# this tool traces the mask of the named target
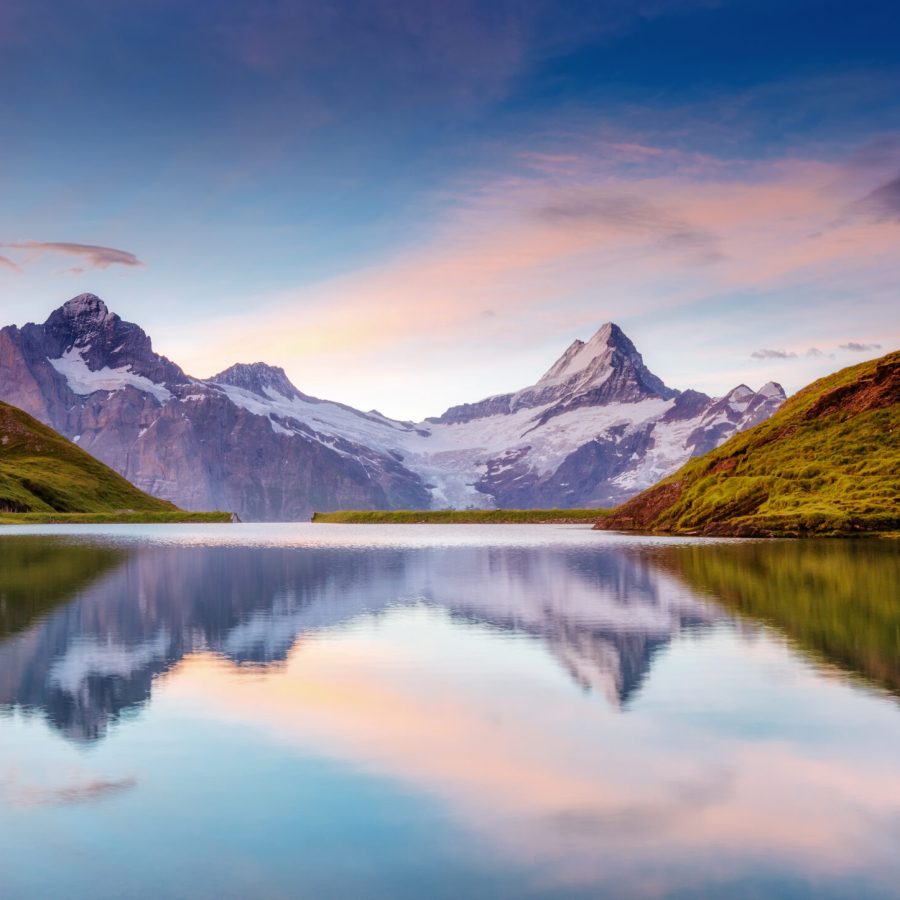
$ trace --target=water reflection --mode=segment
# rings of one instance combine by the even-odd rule
[[[123,711],[148,702],[154,679],[194,651],[209,650],[242,665],[270,666],[283,662],[298,638],[403,604],[439,607],[457,619],[539,639],[582,689],[600,692],[614,705],[625,705],[644,680],[654,653],[682,629],[708,625],[722,616],[715,606],[700,599],[660,568],[617,549],[564,552],[557,548],[525,549],[498,547],[340,549],[318,548],[136,546],[120,550],[39,538],[4,538],[1,549],[10,574],[42,546],[42,572],[54,571],[46,595],[38,582],[30,581],[34,608],[59,607],[24,634],[0,644],[0,704],[40,710],[68,737],[78,740],[98,740]],[[90,566],[96,579],[88,588],[84,584]]]
[[[453,531],[341,531],[324,541],[316,528],[254,543],[235,528],[228,547],[199,533],[147,539],[0,538],[1,573],[0,596],[30,597],[31,609],[0,642],[0,859],[5,895],[87,897],[154,896],[296,896],[407,897],[892,897],[900,880],[900,711],[895,699],[833,668],[834,663],[884,687],[896,686],[896,545],[863,542],[741,543],[643,541],[564,530]]]
[[[777,627],[806,652],[900,695],[900,540],[767,541],[699,544],[673,544],[643,550],[640,558],[654,562],[698,591],[742,616]]]
[[[35,536],[24,536],[11,539],[0,539],[0,640],[24,629],[36,619],[76,594],[79,590],[122,561],[124,554],[122,550],[103,545],[62,543]]]

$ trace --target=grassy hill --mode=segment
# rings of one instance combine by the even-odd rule
[[[624,504],[595,526],[604,529],[721,535],[774,536],[818,534],[839,535],[900,530],[900,351],[845,369],[813,383],[789,399],[774,416],[749,431],[735,436],[718,448],[682,467],[679,471]]]
[[[141,491],[108,467],[59,434],[20,410],[0,402],[0,522],[48,521],[227,521],[230,517],[223,513],[186,513],[167,501],[155,498]]]

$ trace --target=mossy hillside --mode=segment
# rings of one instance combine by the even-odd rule
[[[119,510],[176,511],[174,504],[149,496],[132,485],[128,481],[60,435],[15,407],[0,402],[0,511],[41,513],[108,512]]]
[[[774,416],[754,428],[736,436],[622,506],[599,527],[640,529],[681,533],[770,535],[791,534],[850,534],[869,531],[888,531],[900,528],[900,405],[897,394],[900,377],[900,351],[880,359],[854,366],[817,381],[789,399]]]
[[[123,521],[140,522],[227,521],[231,517],[222,513],[185,513],[169,502],[155,498],[141,491],[111,469],[56,432],[40,423],[21,410],[0,402],[0,522],[94,521],[99,522]]]
[[[443,509],[444,510],[342,511],[324,513],[316,512],[311,519],[316,523],[365,524],[542,524],[591,523],[608,514],[608,510],[594,509],[507,510],[503,509],[481,510],[465,510]]]
[[[211,524],[232,523],[237,521],[231,513],[215,511],[211,512],[192,512],[176,509],[159,512],[151,511],[122,511],[103,513],[0,513],[0,525],[77,524],[99,524],[103,525],[116,524],[130,525],[137,524]]]

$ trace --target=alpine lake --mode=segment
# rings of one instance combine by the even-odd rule
[[[0,891],[4,898],[550,898],[900,898],[900,540],[736,540],[647,538],[591,531],[589,525],[259,525],[5,527],[0,532]]]

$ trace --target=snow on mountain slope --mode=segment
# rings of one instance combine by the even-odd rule
[[[58,359],[48,359],[52,367],[65,377],[70,390],[79,395],[89,395],[98,391],[115,392],[130,386],[140,391],[153,395],[161,404],[171,399],[173,395],[164,385],[156,384],[146,377],[132,372],[131,365],[113,369],[107,366],[94,370],[90,369],[83,352],[91,348],[80,348],[72,346]]]
[[[195,379],[152,350],[150,339],[137,325],[121,321],[97,296],[87,294],[71,299],[43,324],[0,329],[0,395],[78,442],[142,488],[188,508],[228,508],[246,519],[302,519],[315,509],[363,508],[601,506],[615,505],[776,410],[785,397],[780,386],[770,383],[757,392],[742,384],[719,400],[696,391],[673,391],[646,367],[638,350],[617,325],[606,322],[588,342],[575,341],[533,386],[456,407],[421,423],[404,422],[304,394],[291,383],[282,369],[261,363],[236,364],[206,381]]]
[[[444,416],[417,424],[403,423],[303,395],[277,370],[260,363],[240,366],[240,379],[225,372],[209,381],[237,405],[267,419],[274,431],[284,434],[310,434],[340,452],[341,439],[391,454],[422,479],[430,491],[434,507],[491,507],[497,502],[489,486],[507,474],[524,484],[550,477],[574,451],[595,441],[615,447],[625,435],[646,433],[648,440],[643,453],[634,452],[621,473],[609,479],[608,496],[625,496],[645,488],[674,470],[707,444],[713,445],[746,425],[747,411],[768,407],[784,398],[777,386],[767,385],[759,395],[743,384],[718,401],[704,396],[703,409],[689,418],[665,421],[665,415],[674,409],[676,394],[644,368],[640,355],[616,326],[607,322],[589,342],[576,341],[536,384],[512,394],[487,399],[477,413]],[[621,381],[620,400],[599,398],[594,402],[581,402],[613,379]],[[632,382],[621,372],[630,366],[636,373]],[[624,348],[625,363],[616,360],[616,352]],[[561,484],[563,506],[570,486]],[[246,387],[222,382],[225,377]]]

